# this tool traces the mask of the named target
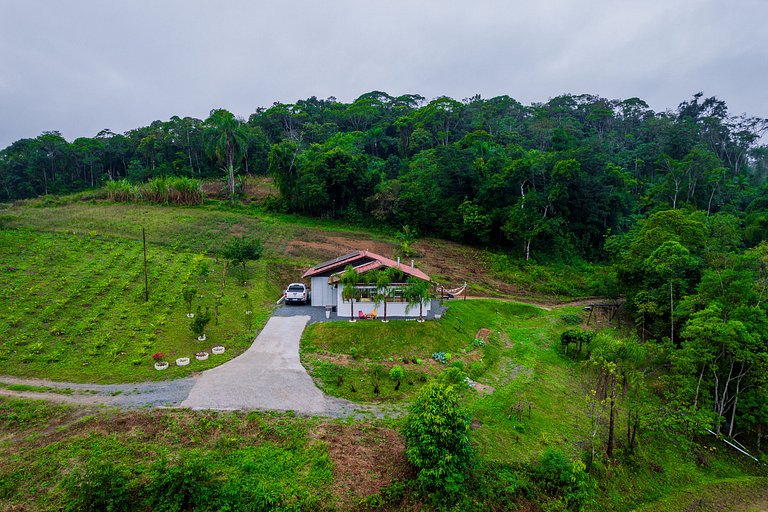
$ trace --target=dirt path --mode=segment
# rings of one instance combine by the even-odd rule
[[[536,306],[547,311],[564,307],[577,306],[586,306],[591,304],[608,302],[611,300],[604,297],[590,297],[569,301],[559,302],[555,300],[548,301],[532,299],[528,297],[518,296],[494,297],[472,296],[467,296],[467,300],[495,300],[505,302],[517,302]],[[447,301],[447,302],[464,300],[462,298],[457,298]]]

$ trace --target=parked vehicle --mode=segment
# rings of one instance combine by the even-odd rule
[[[286,304],[291,303],[298,303],[307,304],[309,300],[309,292],[304,284],[300,283],[291,283],[286,290],[284,295]]]

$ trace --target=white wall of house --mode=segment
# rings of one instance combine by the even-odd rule
[[[311,287],[311,305],[314,306],[337,305],[337,292],[333,285],[328,284],[328,277],[312,277],[310,285]]]
[[[365,314],[371,314],[376,308],[378,317],[382,318],[384,314],[384,307],[383,303],[377,304],[371,301],[355,301],[353,307],[350,309],[350,301],[344,301],[342,297],[342,287],[340,286],[336,289],[337,311],[339,317],[349,318],[351,313],[356,318],[361,310]],[[387,317],[406,317],[419,318],[419,306],[415,305],[410,307],[406,313],[409,304],[402,302],[387,302]],[[423,304],[422,313],[425,317],[431,308],[431,301],[426,301]]]

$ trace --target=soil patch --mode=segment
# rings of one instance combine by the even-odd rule
[[[487,328],[481,328],[477,333],[475,337],[475,339],[481,339],[486,342],[488,342],[488,339],[491,333],[491,330]]]
[[[313,437],[328,444],[329,455],[334,464],[334,477],[333,492],[343,507],[355,506],[360,499],[380,492],[383,487],[395,481],[413,476],[411,467],[406,460],[404,452],[405,448],[404,441],[398,433],[391,429],[361,425],[349,426],[321,424],[310,433]]]

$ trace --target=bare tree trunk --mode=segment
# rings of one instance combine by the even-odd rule
[[[740,388],[740,383],[741,379],[740,377],[737,381],[735,394],[734,397],[734,402],[731,411],[731,416],[728,434],[729,437],[732,437],[735,423],[735,418]]]

